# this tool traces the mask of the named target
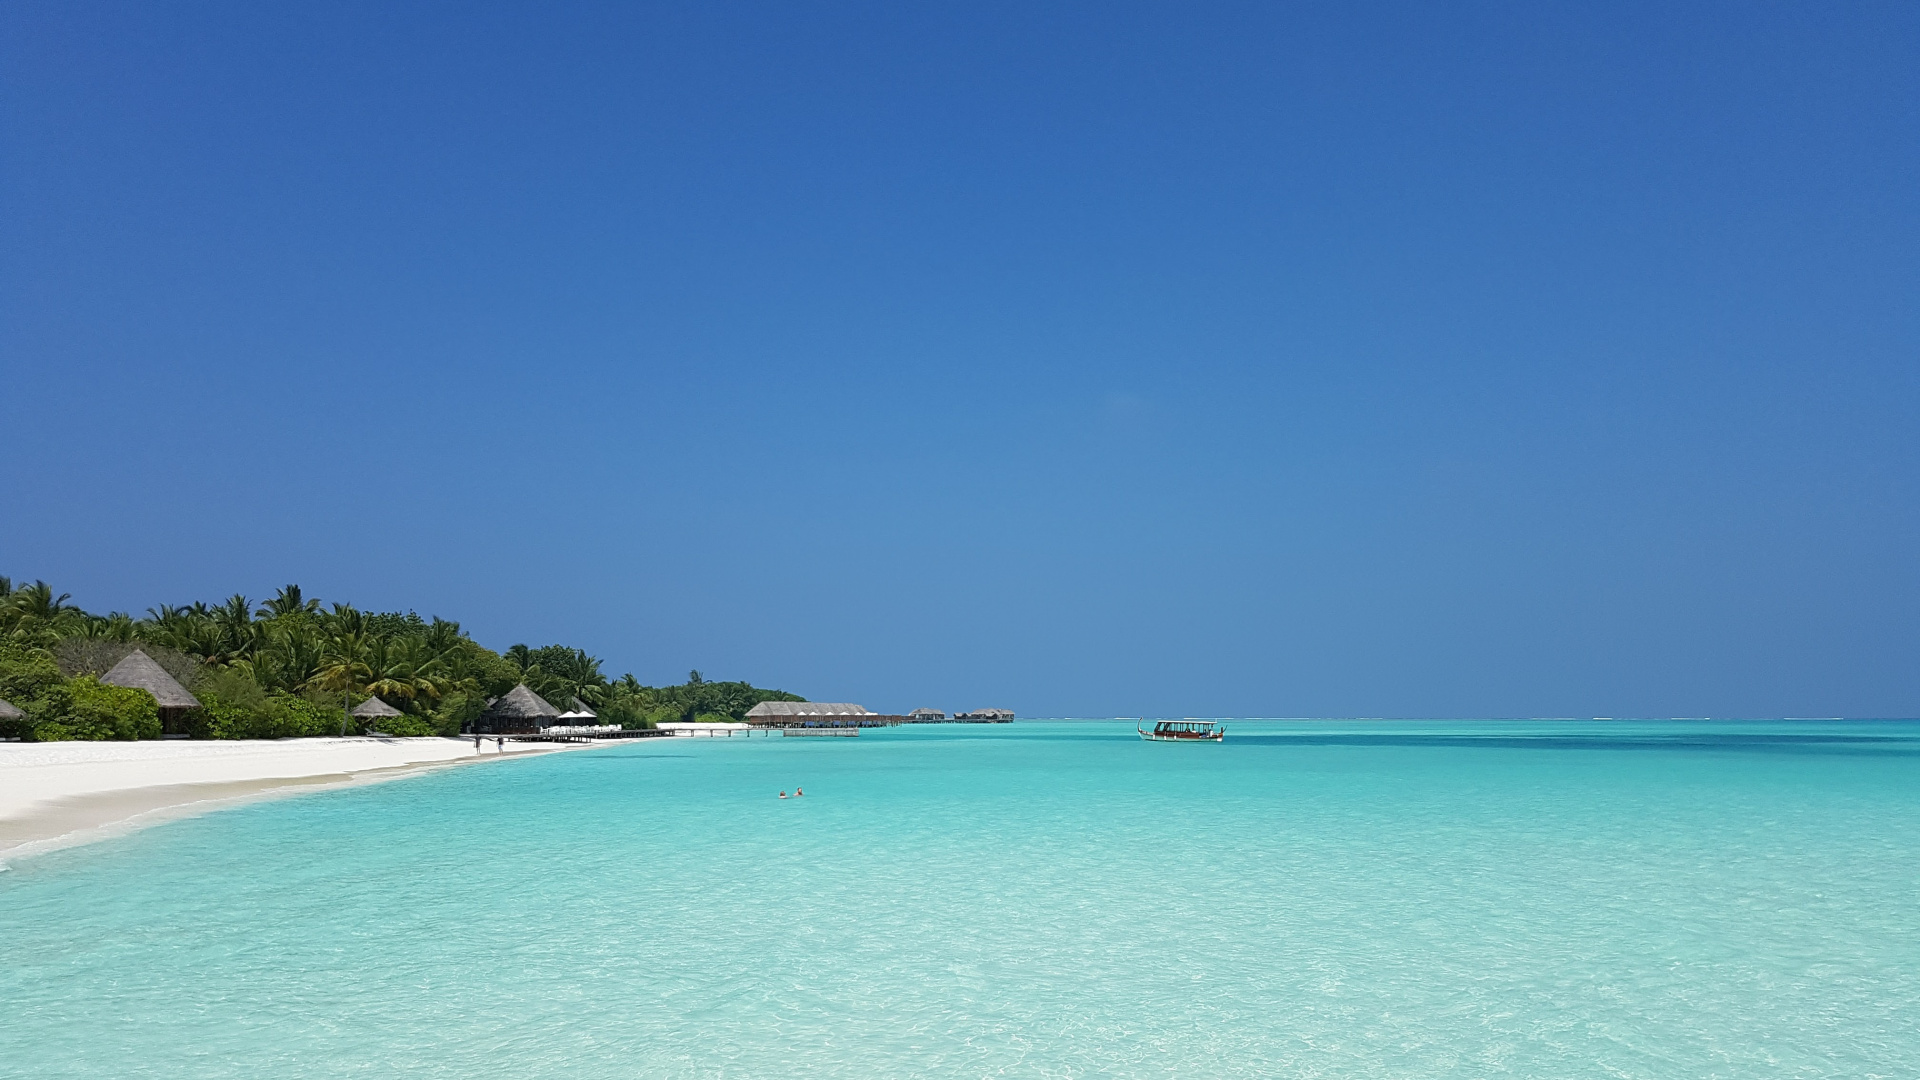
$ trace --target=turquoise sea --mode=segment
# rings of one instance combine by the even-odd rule
[[[1728,1078],[1920,1076],[1920,722],[1448,722],[1235,722],[1225,745],[1145,745],[1125,722],[903,727],[846,739],[664,740],[466,767],[391,783],[259,803],[15,863],[0,880],[0,1076],[13,1077],[608,1077],[1345,1077]]]

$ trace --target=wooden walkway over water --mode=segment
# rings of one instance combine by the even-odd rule
[[[494,733],[462,736],[478,741],[489,740],[500,740],[522,742],[552,742],[579,743],[614,740],[669,737],[673,732],[656,729],[635,729],[606,732],[581,733],[575,732],[550,733],[546,732]]]
[[[479,741],[494,740],[522,742],[583,743],[613,740],[683,737],[771,737],[777,734],[783,737],[858,737],[861,727],[882,725],[755,725],[751,727],[714,724],[711,730],[696,729],[691,725],[658,728],[591,732],[543,731],[535,732],[471,734],[461,736]]]

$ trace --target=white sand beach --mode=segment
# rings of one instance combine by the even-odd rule
[[[131,829],[272,794],[379,781],[435,767],[581,748],[578,744],[506,743],[503,750],[488,738],[477,753],[473,739],[352,737],[278,740],[0,743],[0,861],[114,835]]]

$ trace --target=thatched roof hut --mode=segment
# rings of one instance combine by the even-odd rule
[[[20,709],[4,699],[0,699],[0,720],[16,720],[23,719],[25,715]]]
[[[367,720],[376,720],[404,715],[401,711],[394,708],[376,696],[369,698],[358,706],[351,710],[351,715],[358,719]]]
[[[143,651],[136,649],[100,677],[100,682],[122,687],[143,689],[152,694],[163,713],[168,710],[181,710],[200,707],[201,703],[177,681]]]
[[[985,708],[956,714],[955,719],[965,721],[1010,723],[1015,717],[1015,713],[1011,710],[995,708]]]
[[[473,724],[474,733],[493,734],[532,732],[549,727],[560,714],[559,710],[533,692],[524,683],[494,701]]]
[[[947,716],[944,711],[930,708],[917,708],[906,715],[909,723],[933,723],[946,721]]]

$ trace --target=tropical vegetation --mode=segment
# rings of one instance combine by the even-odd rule
[[[141,619],[120,611],[98,616],[73,605],[43,581],[18,585],[0,576],[0,697],[25,713],[21,719],[0,719],[0,736],[33,740],[157,738],[163,729],[154,697],[146,691],[103,684],[98,678],[136,648],[148,654],[202,702],[181,720],[178,733],[200,738],[275,738],[358,733],[348,709],[376,695],[403,714],[378,721],[380,732],[397,735],[454,735],[480,716],[490,701],[521,683],[563,710],[584,702],[605,722],[636,729],[674,720],[739,720],[759,701],[805,699],[741,682],[707,681],[695,670],[683,685],[645,686],[630,673],[611,679],[601,669],[601,660],[575,647],[515,645],[499,653],[478,644],[455,622],[404,612],[363,612],[346,603],[323,604],[291,584],[260,604],[238,594],[221,603],[150,607]]]

